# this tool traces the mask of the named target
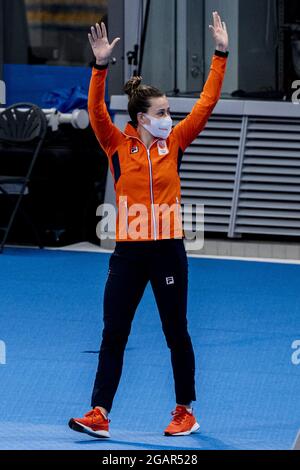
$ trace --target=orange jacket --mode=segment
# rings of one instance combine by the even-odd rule
[[[216,52],[213,57],[209,75],[200,97],[189,115],[174,127],[166,141],[156,139],[148,150],[144,145],[132,123],[128,123],[124,132],[117,128],[112,122],[105,103],[105,86],[107,71],[93,68],[89,91],[88,107],[91,125],[100,144],[107,155],[111,172],[114,179],[118,212],[116,227],[116,241],[144,241],[183,237],[180,200],[181,196],[179,170],[184,151],[202,131],[219,99],[226,68],[227,57]]]

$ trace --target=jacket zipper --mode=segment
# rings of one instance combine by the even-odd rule
[[[127,198],[125,203],[126,219],[126,235],[128,236],[129,223],[128,220],[128,207]]]
[[[177,210],[177,214],[178,224],[181,223],[182,225],[182,219],[181,206],[179,200],[179,199],[180,198],[176,197]]]
[[[152,164],[150,154],[150,149],[147,149],[147,153],[149,166],[150,182],[150,190],[151,200],[152,214],[153,220],[154,236],[155,242],[157,239],[157,230],[155,214],[154,203],[153,187],[153,183]]]
[[[144,143],[143,142],[143,141],[135,137],[130,136],[124,133],[124,135],[130,138],[133,138],[140,142],[143,145],[147,152],[148,163],[149,167],[150,185],[150,187],[151,209],[153,222],[154,234],[154,240],[157,241],[157,228],[155,215],[154,202],[153,185],[153,181],[152,164],[150,154],[151,147],[156,143],[157,143],[159,139],[155,140],[148,149]]]
[[[177,216],[179,220],[180,210],[180,206],[178,197],[176,197],[177,211]]]

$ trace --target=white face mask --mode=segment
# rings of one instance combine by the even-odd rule
[[[169,136],[171,132],[172,128],[173,122],[170,116],[163,118],[155,118],[146,114],[144,115],[150,120],[151,124],[142,124],[143,127],[154,137],[166,140]]]

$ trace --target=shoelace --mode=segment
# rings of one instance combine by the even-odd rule
[[[187,412],[186,412],[183,410],[174,410],[173,412],[172,410],[173,421],[177,424],[181,424],[187,417]]]
[[[88,417],[93,416],[97,414],[99,414],[94,411],[96,410],[92,410],[90,411],[83,416]]]
[[[97,418],[99,415],[99,413],[95,410],[94,409],[90,411],[83,416],[88,417]],[[100,411],[100,415],[103,417],[104,417],[101,412]],[[110,421],[111,420],[107,419],[108,423],[110,423]]]

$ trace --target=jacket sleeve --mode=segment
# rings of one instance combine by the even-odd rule
[[[188,116],[173,128],[173,135],[177,140],[182,151],[184,151],[196,138],[204,128],[209,118],[221,95],[221,91],[226,69],[227,58],[224,53],[220,56],[215,54],[213,57],[209,75],[199,99]]]
[[[114,154],[118,146],[124,139],[124,137],[122,133],[113,123],[108,112],[105,102],[105,85],[107,74],[107,69],[97,69],[94,67],[92,71],[92,75],[89,88],[88,103],[88,111],[91,125],[98,140],[105,153],[110,157]]]

